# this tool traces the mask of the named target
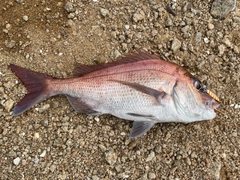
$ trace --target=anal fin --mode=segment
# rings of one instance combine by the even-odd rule
[[[136,138],[140,136],[152,128],[155,123],[150,121],[135,121],[134,123],[133,121],[133,126],[131,130],[130,137],[131,138]]]
[[[90,114],[98,114],[98,112],[94,110],[85,103],[81,101],[81,99],[76,97],[68,96],[67,97],[67,98],[70,103],[74,109],[76,111],[81,113]]]

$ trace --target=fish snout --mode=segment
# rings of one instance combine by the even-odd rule
[[[209,105],[211,106],[208,106],[212,109],[217,109],[220,105],[220,103],[213,99],[212,99]]]

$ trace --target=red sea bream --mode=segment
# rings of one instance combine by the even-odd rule
[[[219,99],[204,86],[198,79],[193,76],[182,67],[176,64],[159,59],[161,58],[142,50],[135,53],[132,53],[118,60],[111,63],[96,65],[80,65],[74,69],[74,78],[58,79],[11,64],[9,67],[23,83],[26,87],[29,93],[14,107],[13,115],[17,115],[21,114],[36,104],[51,96],[62,94],[66,96],[72,106],[77,112],[89,114],[109,114],[127,120],[134,121],[130,137],[133,138],[138,137],[149,130],[155,123],[168,122],[179,122],[188,123],[197,121],[213,119],[216,115],[215,110],[219,105]]]

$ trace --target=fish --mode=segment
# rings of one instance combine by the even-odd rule
[[[121,119],[133,121],[133,125],[130,134],[130,138],[135,138],[139,137],[151,129],[157,123],[172,122],[189,123],[193,122],[213,119],[216,115],[215,110],[220,106],[220,100],[216,95],[206,88],[204,84],[190,73],[184,68],[172,62],[166,61],[159,57],[145,50],[139,50],[128,54],[112,62],[93,65],[78,64],[73,71],[73,77],[65,78],[56,78],[12,64],[9,67],[26,87],[27,93],[17,104],[14,108],[12,114],[14,116],[20,115],[38,103],[50,97],[57,95],[65,95],[75,111],[91,115],[96,115],[109,114]]]

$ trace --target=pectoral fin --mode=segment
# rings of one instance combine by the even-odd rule
[[[133,122],[133,126],[131,130],[130,137],[131,138],[136,138],[140,136],[152,128],[152,127],[155,123],[154,122],[146,121],[138,121],[136,122],[137,121]]]
[[[156,100],[160,102],[160,100],[167,94],[163,91],[159,91],[149,87],[136,83],[132,83],[123,81],[115,81],[125,85],[130,87],[134,89],[143,93],[147,94],[156,98]]]

